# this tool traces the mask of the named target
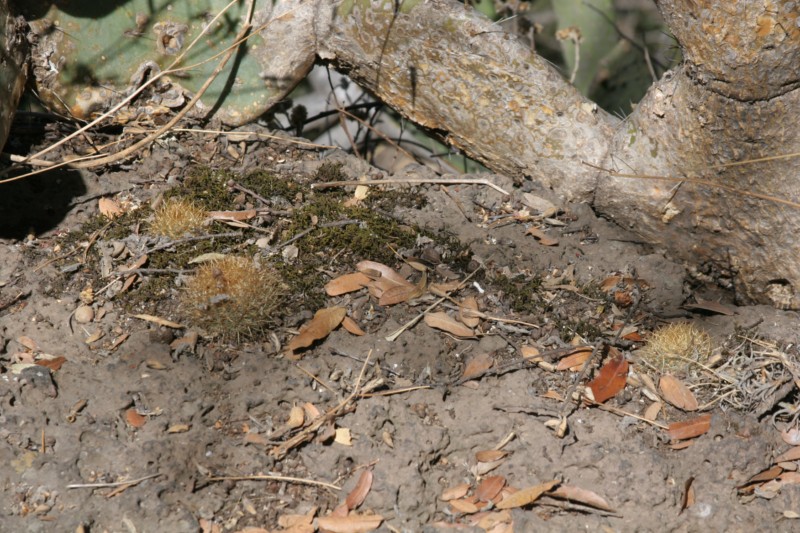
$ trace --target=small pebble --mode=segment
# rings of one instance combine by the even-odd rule
[[[95,314],[93,309],[89,306],[85,305],[80,305],[76,310],[74,316],[76,322],[81,323],[87,323],[91,322],[94,318]]]

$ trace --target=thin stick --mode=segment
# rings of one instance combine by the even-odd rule
[[[388,396],[410,392],[417,390],[431,389],[434,387],[425,385],[427,386],[416,386],[408,387],[373,393],[364,393],[359,396],[363,398],[377,397]]]
[[[226,232],[228,233],[209,234],[197,236],[187,237],[171,241],[162,245],[160,245],[146,251],[145,254],[149,254],[166,249],[170,248],[174,246],[191,242],[210,239],[219,238],[240,237],[242,236],[241,232]],[[122,273],[127,273],[127,271],[123,271]]]
[[[342,488],[330,483],[308,479],[285,476],[273,475],[253,475],[251,476],[219,476],[206,479],[206,481],[214,482],[221,481],[256,481],[260,480],[275,481],[282,481],[323,487],[338,491]]]
[[[477,272],[483,268],[483,265],[481,265],[468,275],[456,288],[434,302],[423,311],[389,336],[385,337],[387,341],[392,342],[398,338],[403,332],[413,326],[429,312],[446,300],[452,300],[451,295],[463,288],[466,284]]]
[[[317,149],[333,149],[337,148],[336,146],[319,144],[292,138],[288,138],[281,136],[255,132],[226,131],[220,130],[192,129],[188,128],[175,128],[171,131],[180,132],[214,134],[223,135],[242,136],[246,134],[256,136],[257,140],[268,139],[281,141]],[[244,140],[249,140],[245,138]]]
[[[136,479],[110,483],[99,483],[77,484],[71,484],[66,486],[67,489],[92,488],[104,488],[119,487],[131,485],[131,486],[162,475],[161,472]]]
[[[446,185],[451,184],[482,185],[490,187],[504,195],[509,196],[510,194],[500,187],[486,179],[449,179],[441,178],[439,179],[394,179],[372,180],[356,181],[358,180],[338,181],[312,184],[310,188],[322,189],[327,188],[347,186],[398,184],[442,184]]]

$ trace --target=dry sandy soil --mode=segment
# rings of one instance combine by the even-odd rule
[[[508,197],[485,185],[386,186],[388,202],[365,205],[415,234],[411,245],[400,246],[383,261],[417,284],[422,277],[398,257],[426,257],[427,282],[459,281],[478,270],[453,298],[475,297],[483,316],[468,339],[417,322],[392,342],[385,338],[439,299],[427,292],[409,301],[383,307],[365,290],[330,298],[321,287],[330,280],[354,270],[360,248],[350,249],[346,239],[312,268],[300,271],[319,228],[295,241],[297,260],[280,245],[293,236],[284,219],[321,194],[345,202],[354,189],[310,190],[308,184],[325,178],[320,165],[333,162],[343,178],[436,178],[431,169],[413,165],[390,176],[340,152],[305,149],[287,141],[233,143],[224,150],[224,139],[184,136],[118,168],[100,173],[67,171],[3,186],[0,232],[0,512],[3,531],[281,531],[280,518],[309,513],[322,518],[343,503],[367,470],[373,475],[364,500],[350,515],[381,515],[380,531],[714,531],[793,530],[800,508],[792,457],[761,482],[746,486],[750,477],[770,467],[790,445],[797,401],[797,313],[764,307],[738,307],[732,294],[594,214],[587,205],[559,205],[550,218],[518,216],[532,196],[547,198],[547,192],[494,175],[482,176],[511,193]],[[187,322],[176,303],[190,273],[141,272],[123,291],[121,270],[157,243],[147,234],[148,218],[132,215],[97,225],[99,198],[115,199],[124,209],[149,205],[166,190],[181,191],[194,167],[228,169],[235,177],[258,169],[302,188],[292,198],[260,200],[234,189],[222,190],[231,210],[262,209],[245,229],[213,224],[206,233],[239,231],[242,235],[225,242],[223,253],[258,255],[314,283],[276,310],[268,329],[251,338],[212,338]],[[641,375],[659,376],[637,354],[656,328],[672,322],[689,322],[711,334],[714,360],[706,369],[690,365],[674,371],[704,405],[694,413],[665,403],[652,424],[641,418],[662,392],[646,390]],[[554,365],[577,346],[614,347],[629,361],[627,385],[601,408],[558,401],[589,381],[608,360],[606,348],[591,359],[585,374],[522,360],[524,346],[535,348]],[[358,337],[340,328],[291,359],[283,348],[320,307],[342,306],[366,334]],[[552,480],[584,495],[565,500],[552,491],[523,506],[502,512],[499,497]],[[711,414],[710,427],[695,439],[671,439],[667,426]],[[474,492],[486,478],[506,487],[494,503],[481,502]],[[197,241],[166,249],[170,254],[201,254]],[[313,407],[324,414],[339,407],[318,427],[308,428]],[[533,226],[558,243],[545,247],[525,230]],[[75,320],[81,299],[95,311],[89,321]],[[721,309],[685,309],[699,299],[722,303]],[[133,317],[144,313],[185,326],[176,328]],[[176,349],[175,339],[191,339],[191,332],[200,332],[198,345]],[[289,423],[293,406],[308,406],[302,421]],[[605,292],[600,284],[615,274],[623,280]],[[465,483],[469,488],[454,502],[443,501]],[[147,267],[189,270],[195,266],[185,263]],[[447,300],[433,310],[459,314]],[[587,501],[592,492],[606,503]],[[561,420],[567,434],[555,435]]]

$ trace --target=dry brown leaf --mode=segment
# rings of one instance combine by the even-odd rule
[[[252,444],[262,446],[268,446],[270,443],[269,439],[262,435],[254,432],[246,432],[242,441],[246,444]]]
[[[342,322],[342,327],[347,331],[352,334],[358,336],[362,336],[366,334],[353,319],[349,316],[345,316]]]
[[[299,349],[310,347],[313,343],[326,337],[337,327],[341,324],[346,314],[346,309],[342,307],[331,307],[318,310],[315,314],[311,321],[301,328],[300,333],[292,339],[287,346],[287,350],[292,353]]]
[[[335,428],[335,434],[334,441],[341,445],[348,446],[352,446],[352,440],[351,433],[349,428]]]
[[[245,221],[256,217],[258,213],[254,208],[249,210],[235,211],[211,211],[207,213],[208,217],[213,220],[224,220]]]
[[[679,380],[672,375],[666,374],[661,377],[659,383],[659,388],[663,397],[667,402],[680,409],[687,411],[695,411],[699,409],[699,404],[694,394]]]
[[[125,414],[126,421],[131,427],[136,428],[140,428],[146,424],[147,418],[141,415],[137,412],[135,408],[129,408]]]
[[[345,504],[349,510],[357,509],[365,500],[372,486],[373,480],[373,472],[369,469],[365,469],[362,473],[358,481],[353,489],[347,496],[345,500]]]
[[[357,271],[364,273],[368,275],[373,274],[377,272],[381,277],[389,280],[401,285],[409,284],[409,282],[393,269],[383,264],[372,261],[366,260],[358,263],[356,266]]]
[[[693,310],[695,309],[730,316],[734,315],[735,311],[726,305],[713,301],[700,299],[698,298],[696,303],[682,305],[686,309]]]
[[[777,463],[791,461],[795,461],[800,460],[800,446],[796,446],[784,452],[775,458],[775,462]]]
[[[560,242],[556,239],[549,236],[541,230],[537,228],[531,227],[526,232],[527,235],[532,235],[536,241],[545,246],[555,246]]]
[[[459,307],[459,319],[466,325],[471,328],[477,327],[480,323],[480,318],[475,314],[480,312],[479,311],[477,299],[473,296],[468,296],[463,299]]]
[[[49,368],[53,373],[59,370],[63,364],[67,361],[65,357],[60,356],[49,359],[42,359],[35,361],[35,365],[43,366]]]
[[[663,404],[659,402],[654,402],[648,406],[645,411],[643,416],[646,420],[651,421],[655,421],[660,411],[663,406]]]
[[[450,281],[452,282],[438,283],[431,283],[428,287],[429,292],[435,295],[440,297],[444,297],[457,289],[461,286],[461,281]]]
[[[501,491],[505,486],[507,482],[505,476],[496,475],[494,476],[488,476],[483,479],[477,487],[475,493],[475,500],[488,502],[493,500]]]
[[[774,480],[781,476],[784,472],[782,468],[778,466],[773,466],[756,474],[750,478],[743,484],[736,488],[741,492],[751,492],[754,485]]]
[[[541,354],[540,350],[534,346],[526,345],[520,346],[520,351],[523,358],[529,360],[533,359],[534,361]]]
[[[481,375],[491,367],[493,363],[493,357],[487,353],[482,353],[469,359],[466,364],[460,379],[463,380],[469,380]]]
[[[120,215],[124,214],[124,210],[116,200],[109,198],[103,197],[98,200],[98,208],[100,213],[104,216],[110,219],[113,219]]]
[[[681,503],[679,514],[683,512],[686,509],[694,505],[696,501],[695,496],[695,491],[693,485],[694,477],[689,477],[684,485],[684,490]]]
[[[793,445],[800,445],[800,429],[794,427],[786,429],[780,431],[781,438],[786,444]]]
[[[136,318],[150,322],[166,327],[174,329],[182,329],[184,326],[175,322],[170,321],[159,317],[147,314],[137,314],[132,316]]]
[[[329,281],[325,286],[326,293],[330,296],[337,296],[362,289],[372,281],[371,278],[360,272],[356,272],[340,276]]]
[[[380,515],[351,515],[344,517],[337,517],[333,516],[319,517],[317,520],[319,528],[327,530],[331,533],[367,533],[376,529],[380,526],[384,518]]]
[[[628,363],[623,354],[611,346],[608,354],[612,356],[601,368],[597,376],[591,381],[587,385],[590,389],[596,402],[602,403],[614,396],[625,388],[628,371]]]
[[[40,351],[40,348],[37,342],[31,338],[27,336],[21,336],[16,339],[18,343],[28,350],[33,351]]]
[[[519,490],[505,498],[496,505],[496,508],[500,510],[524,507],[536,501],[543,494],[549,491],[559,484],[560,480],[553,480],[538,485]]]
[[[470,488],[470,484],[466,483],[463,483],[458,485],[445,489],[440,496],[440,500],[445,501],[449,501],[462,498],[467,494]]]
[[[450,505],[456,512],[466,514],[472,514],[478,512],[479,508],[475,503],[467,499],[457,499],[449,502]]]
[[[557,488],[546,495],[556,498],[583,504],[594,508],[610,512],[616,512],[605,499],[594,492],[590,490],[568,485],[561,485]]]
[[[286,425],[290,428],[295,429],[303,426],[305,419],[305,410],[301,407],[296,405],[291,408],[289,416]]]
[[[687,421],[673,423],[668,426],[668,434],[673,441],[689,439],[702,435],[709,431],[712,417],[711,414],[704,414]]]
[[[477,461],[485,463],[492,462],[502,459],[507,456],[509,452],[502,450],[497,450],[494,449],[490,450],[483,450],[476,452],[475,456]]]
[[[445,331],[459,337],[473,337],[474,333],[472,329],[452,318],[444,312],[434,312],[432,313],[427,313],[424,318],[424,322],[431,328],[438,329]]]
[[[403,285],[395,285],[383,291],[378,300],[378,304],[381,306],[388,306],[406,302],[420,296],[424,293],[424,289],[412,284],[408,283]]]
[[[189,431],[192,427],[188,424],[175,424],[168,427],[166,431],[169,434],[183,433]]]
[[[556,370],[563,371],[576,368],[580,369],[592,353],[592,349],[590,347],[588,350],[584,349],[575,352],[559,360],[558,364],[556,366]]]

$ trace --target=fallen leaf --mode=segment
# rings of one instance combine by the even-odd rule
[[[541,353],[539,349],[534,346],[526,345],[520,346],[520,351],[523,358],[529,360],[536,360]]]
[[[41,366],[47,367],[53,372],[57,372],[66,361],[66,358],[62,356],[59,356],[51,359],[41,359],[36,361],[35,364]]]
[[[409,282],[393,269],[383,264],[372,261],[366,260],[358,263],[356,266],[357,271],[367,274],[367,275],[377,273],[382,277],[394,282],[395,283],[401,285],[409,284]]]
[[[434,312],[432,313],[427,313],[424,318],[424,322],[431,328],[438,329],[445,331],[459,337],[473,337],[474,333],[472,329],[452,318],[444,312]]]
[[[488,353],[482,353],[469,359],[466,364],[460,380],[469,380],[482,375],[486,371],[493,365],[493,357]]]
[[[496,508],[500,510],[523,507],[529,505],[537,500],[544,493],[549,491],[561,482],[558,480],[553,480],[538,485],[519,490],[505,498],[496,505]]]
[[[590,490],[568,485],[561,485],[557,488],[547,493],[547,496],[579,503],[598,509],[610,512],[616,512],[605,499],[594,492]]]
[[[318,408],[311,403],[307,402],[303,404],[303,408],[306,414],[306,416],[309,421],[312,421],[322,415]]]
[[[383,291],[378,300],[378,304],[381,306],[388,306],[406,302],[420,296],[424,293],[424,288],[409,283],[402,285],[395,285]]]
[[[480,324],[480,318],[475,314],[479,312],[477,299],[473,296],[468,296],[463,299],[459,307],[459,320],[469,327],[474,328]]]
[[[502,459],[508,455],[508,451],[499,450],[483,450],[476,452],[475,456],[477,461],[485,463],[492,462]]]
[[[346,309],[343,307],[332,307],[318,310],[315,314],[311,321],[301,328],[300,333],[289,342],[287,348],[289,352],[294,352],[299,349],[309,347],[315,342],[328,336],[334,329],[340,325],[346,315]]]
[[[289,417],[286,424],[289,428],[296,429],[303,426],[305,419],[305,410],[301,407],[296,405],[291,408],[290,412]]]
[[[345,316],[342,322],[342,327],[347,331],[352,334],[358,336],[362,336],[366,334],[353,319],[349,316]]]
[[[479,508],[475,503],[467,499],[457,499],[449,502],[450,505],[456,512],[466,514],[472,514],[478,512]]]
[[[800,429],[794,427],[787,429],[780,432],[781,437],[783,441],[787,444],[792,445],[796,445],[800,444]]]
[[[176,424],[167,428],[166,432],[169,434],[182,433],[189,431],[191,426],[187,424]]]
[[[31,338],[27,336],[21,336],[16,339],[18,343],[28,350],[31,351],[40,351],[40,348],[37,342]]]
[[[319,517],[317,521],[319,528],[327,530],[331,533],[367,533],[376,529],[380,526],[383,521],[383,517],[379,515],[352,515],[344,517],[337,517],[333,516]]]
[[[590,346],[589,349],[584,349],[575,352],[559,360],[558,364],[556,366],[556,370],[563,371],[576,368],[579,370],[591,355],[593,350]]]
[[[667,402],[680,409],[687,411],[695,411],[699,409],[699,405],[697,400],[693,393],[679,380],[672,375],[666,374],[661,377],[659,383],[659,388],[663,397]]]
[[[501,491],[505,486],[507,482],[505,476],[494,475],[496,476],[488,476],[483,479],[477,487],[475,493],[475,499],[479,501],[488,502],[493,500]]]
[[[498,512],[490,512],[483,514],[475,525],[489,533],[512,533],[514,532],[512,517],[508,511],[500,511]]]
[[[467,483],[463,483],[458,485],[445,489],[440,496],[440,500],[444,501],[448,501],[463,498],[467,494],[470,488],[470,484]]]
[[[365,500],[372,486],[373,480],[373,472],[369,469],[365,469],[362,473],[356,485],[353,489],[347,496],[345,500],[345,504],[349,510],[357,509]]]
[[[526,232],[527,235],[531,235],[541,244],[545,246],[555,246],[560,242],[556,239],[550,237],[541,230],[537,228],[531,227]]]
[[[687,421],[671,423],[668,427],[667,433],[673,441],[689,439],[702,435],[709,431],[711,422],[711,414],[704,414]]]
[[[126,421],[131,427],[136,428],[140,428],[146,424],[147,418],[141,415],[137,412],[135,408],[129,408],[125,414]]]
[[[347,446],[352,446],[352,439],[351,434],[349,428],[336,428],[335,433],[334,441],[339,444]]]
[[[663,406],[663,404],[659,402],[652,402],[646,409],[643,416],[646,420],[651,421],[655,421],[660,411]]]
[[[115,200],[110,198],[102,197],[98,201],[98,208],[100,213],[107,218],[113,219],[125,213],[120,204]]]
[[[729,307],[718,302],[707,300],[703,300],[698,298],[696,303],[683,305],[684,308],[690,310],[698,310],[730,316],[734,315],[735,311]]]
[[[329,281],[325,286],[326,293],[330,296],[337,296],[362,289],[372,281],[371,278],[360,272],[345,274]]]
[[[254,208],[249,210],[235,211],[211,211],[207,213],[208,217],[213,220],[226,220],[243,221],[251,219],[257,216],[257,212]]]
[[[270,440],[264,436],[260,434],[253,432],[246,432],[242,441],[246,444],[252,444],[262,446],[266,446],[270,445]]]
[[[612,356],[601,368],[597,376],[586,385],[591,391],[596,402],[602,403],[623,390],[626,384],[628,369],[628,363],[623,354],[611,346],[608,354]]]
[[[800,446],[796,446],[784,452],[775,458],[775,462],[777,463],[791,461],[795,461],[800,460]]]
[[[538,212],[542,217],[550,217],[557,213],[556,205],[545,199],[530,193],[523,193],[522,198],[522,203]]]
[[[136,315],[132,315],[136,318],[157,324],[166,327],[174,329],[180,329],[184,327],[183,325],[155,316],[147,314],[138,314]]]
[[[689,477],[684,485],[684,490],[681,503],[679,514],[681,514],[685,510],[695,504],[695,491],[693,485],[694,477]]]

